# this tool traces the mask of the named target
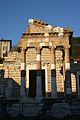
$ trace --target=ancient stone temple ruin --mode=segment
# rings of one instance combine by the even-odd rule
[[[68,28],[62,28],[57,26],[53,26],[39,20],[31,19],[29,19],[28,26],[25,31],[22,35],[18,43],[18,50],[16,51],[9,51],[7,56],[6,58],[5,56],[3,61],[0,65],[0,93],[1,95],[5,95],[8,100],[10,98],[15,99],[13,98],[21,99],[25,101],[30,98],[37,99],[49,98],[53,98],[71,96],[75,96],[79,97],[80,95],[80,63],[76,62],[74,62],[71,58],[71,40],[72,34],[73,32]]]

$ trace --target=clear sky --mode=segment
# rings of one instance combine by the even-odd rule
[[[43,21],[48,23],[49,24],[62,27],[70,27],[74,32],[73,36],[80,36],[80,0],[0,0],[0,39],[4,38],[5,39],[10,39],[14,45],[17,44],[17,43],[20,38],[22,33],[23,33],[26,28],[28,23],[28,19],[31,18],[43,20]]]

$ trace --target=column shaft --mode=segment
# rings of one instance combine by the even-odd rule
[[[26,49],[22,48],[21,55],[21,82],[20,93],[21,99],[22,101],[20,102],[25,102],[26,98],[26,65],[25,60],[26,62],[25,58],[26,59],[25,57],[26,53],[25,55],[25,50]]]
[[[55,61],[55,51],[54,47],[51,47],[51,77],[52,89],[52,97],[56,97],[57,96],[57,92],[56,81],[56,74]]]
[[[26,79],[25,81],[26,77],[26,69],[25,56],[25,49],[22,49],[21,54],[21,85],[25,87],[26,87]]]
[[[71,85],[71,78],[70,65],[70,60],[69,56],[70,58],[69,53],[69,47],[66,47],[65,50],[65,73],[66,71],[65,76],[65,83],[66,91],[66,95],[71,95],[72,94]]]
[[[36,81],[37,79],[36,88],[36,98],[41,98],[42,96],[42,84],[41,71],[41,61],[40,48],[38,46],[36,50],[38,51],[36,51],[37,55],[36,56],[37,68],[37,72]]]

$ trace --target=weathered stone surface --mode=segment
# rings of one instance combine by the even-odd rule
[[[55,103],[52,107],[52,109],[51,110],[46,112],[47,114],[47,115],[57,118],[63,118],[67,116],[70,116],[71,114],[70,108],[68,104],[66,103]]]
[[[16,117],[20,115],[21,113],[22,115],[22,108],[21,104],[12,104],[11,106],[7,106],[6,110],[7,108],[7,114],[11,117]]]
[[[80,116],[80,102],[78,101],[75,102],[74,101],[71,107],[71,114],[75,116]]]
[[[5,115],[5,107],[4,103],[0,103],[0,118],[4,117]]]
[[[41,113],[42,105],[43,104],[38,104],[33,102],[33,103],[24,104],[23,107],[23,116],[26,117],[37,116]]]

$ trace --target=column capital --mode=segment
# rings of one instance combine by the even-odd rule
[[[49,47],[51,50],[52,51],[56,48],[55,44],[54,46],[49,46]]]
[[[51,54],[54,55],[55,54],[55,50],[56,46],[52,46],[51,48],[50,46]]]
[[[38,46],[40,45],[34,47],[37,49],[35,50],[40,49],[38,50],[42,49],[42,46]]]
[[[23,46],[21,49],[21,52],[25,52],[25,48]]]
[[[65,44],[64,49],[68,49],[72,46],[69,45],[66,45]]]
[[[40,55],[40,50],[43,48],[41,46],[37,46],[35,47],[38,55],[39,53]]]

